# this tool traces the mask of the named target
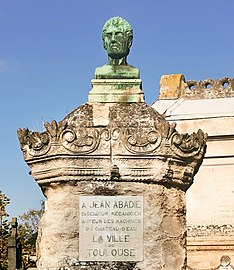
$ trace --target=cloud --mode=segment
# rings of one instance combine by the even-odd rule
[[[6,60],[2,59],[0,59],[0,73],[4,72],[6,70],[7,64]]]

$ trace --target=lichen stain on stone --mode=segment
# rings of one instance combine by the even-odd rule
[[[65,264],[57,270],[138,270],[140,269],[136,267],[136,262],[83,262],[76,260],[69,260],[65,263],[66,262],[62,262]]]
[[[85,103],[74,110],[65,117],[64,120],[67,121],[68,125],[83,127],[88,127],[93,126],[93,106],[87,103]]]
[[[165,122],[165,118],[152,108],[143,103],[130,103],[132,104],[124,103],[120,103],[111,107],[109,116],[110,120],[113,124],[115,124],[120,127],[154,127],[155,123],[160,123]]]
[[[89,189],[88,193],[98,196],[98,195],[105,196],[114,196],[119,195],[119,193],[117,185],[111,182],[103,181],[93,181],[88,184],[89,188]],[[86,191],[87,193],[87,190]]]
[[[111,189],[107,187],[104,187],[100,186],[95,189],[94,190],[93,195],[97,195],[108,196],[114,196],[118,195],[118,191],[113,189]]]

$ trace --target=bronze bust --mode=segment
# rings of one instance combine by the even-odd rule
[[[95,78],[139,78],[139,69],[127,64],[127,57],[130,51],[130,48],[132,44],[133,36],[133,30],[131,26],[127,21],[120,17],[113,17],[107,21],[104,25],[102,32],[102,39],[104,48],[107,52],[108,56],[108,64],[97,68],[95,72]]]

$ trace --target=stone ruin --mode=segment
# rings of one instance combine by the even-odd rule
[[[172,270],[186,269],[186,211],[185,192],[192,185],[194,177],[202,162],[205,153],[207,135],[200,130],[191,134],[178,134],[175,124],[169,124],[162,115],[145,103],[138,69],[127,64],[126,60],[132,43],[132,27],[120,17],[114,17],[106,22],[103,29],[103,43],[108,55],[108,64],[96,69],[95,78],[92,82],[93,87],[89,94],[88,102],[80,106],[59,122],[45,123],[45,132],[34,132],[27,129],[18,129],[18,135],[24,158],[31,170],[32,175],[42,190],[47,199],[45,212],[41,220],[37,243],[37,266],[39,270],[64,269],[83,269],[102,270],[106,269],[151,270],[163,269]]]

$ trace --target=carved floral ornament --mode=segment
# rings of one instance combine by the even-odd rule
[[[190,158],[202,152],[203,154],[207,135],[200,130],[196,133],[190,135],[186,134],[180,134],[175,130],[176,125],[165,122],[158,124],[158,123],[153,127],[147,127],[143,128],[139,127],[127,127],[123,128],[115,127],[112,128],[78,127],[69,126],[66,120],[57,123],[54,119],[51,124],[45,123],[46,132],[31,132],[26,128],[22,129],[18,129],[18,135],[20,142],[21,148],[25,155],[25,159],[27,160],[39,157],[48,156],[53,145],[53,150],[59,154],[71,154],[81,155],[93,153],[99,146],[101,141],[119,141],[129,153],[137,155],[156,154],[158,153],[182,158]]]

